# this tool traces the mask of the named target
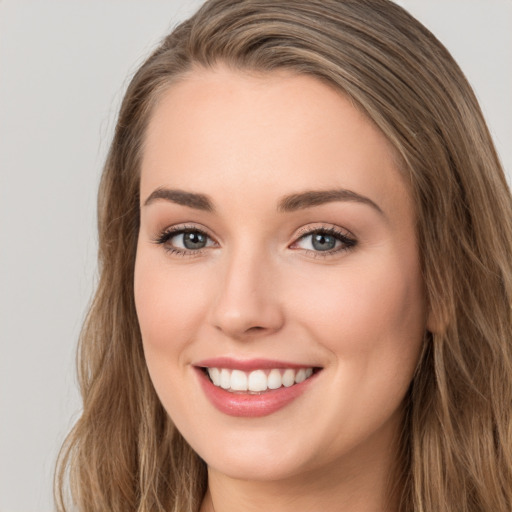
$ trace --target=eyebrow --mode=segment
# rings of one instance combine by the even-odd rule
[[[195,209],[209,212],[213,212],[214,210],[213,204],[209,197],[203,194],[188,192],[181,190],[164,188],[163,186],[153,191],[144,202],[144,207],[159,199],[168,201]]]
[[[293,212],[299,210],[321,205],[331,202],[339,201],[358,202],[369,206],[376,210],[380,214],[384,215],[383,211],[375,202],[368,198],[350,190],[344,189],[335,189],[331,190],[308,191],[287,196],[280,201],[278,206],[278,210],[284,212]]]
[[[288,213],[337,201],[358,202],[369,206],[384,216],[382,209],[373,201],[367,197],[346,189],[333,189],[331,190],[307,191],[286,196],[279,201],[277,211]],[[175,189],[171,189],[160,187],[152,192],[144,202],[144,207],[158,200],[164,200],[199,210],[209,212],[215,212],[212,200],[207,195]]]

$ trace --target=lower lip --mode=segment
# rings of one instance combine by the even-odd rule
[[[317,372],[301,383],[288,387],[282,387],[275,390],[271,390],[258,394],[252,394],[240,392],[230,392],[214,385],[204,372],[200,369],[196,368],[201,385],[207,397],[214,406],[221,412],[230,416],[243,417],[261,417],[269,415],[285,407],[305,392],[311,383],[316,378]]]

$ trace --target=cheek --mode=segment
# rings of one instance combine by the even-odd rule
[[[193,265],[183,265],[171,268],[165,256],[155,254],[150,250],[141,249],[137,255],[134,278],[135,302],[141,333],[146,363],[154,388],[161,402],[175,424],[187,431],[194,430],[190,422],[194,423],[200,403],[197,395],[181,392],[190,378],[190,348],[199,337],[199,331],[208,300],[204,292],[206,276],[192,269]]]
[[[313,338],[331,353],[330,374],[332,378],[323,392],[338,406],[326,410],[320,406],[312,413],[321,418],[325,418],[326,432],[334,428],[334,435],[345,441],[367,435],[393,419],[397,421],[401,404],[412,379],[419,355],[425,327],[425,304],[421,274],[414,258],[408,264],[406,259],[384,258],[383,256],[370,262],[359,259],[357,264],[346,264],[342,270],[334,269],[330,276],[317,276],[316,280],[309,279],[308,293],[304,293],[305,283],[294,291],[296,310],[296,315]],[[344,424],[344,429],[339,429],[340,422]]]
[[[171,271],[165,256],[156,254],[151,249],[141,248],[137,254],[134,276],[134,284],[135,304],[140,328],[147,367],[156,392],[165,408],[177,423],[183,423],[187,418],[195,418],[194,407],[198,407],[194,398],[179,392],[187,376],[189,362],[187,348],[197,337],[197,331],[204,308],[205,298],[197,281],[192,282],[190,272],[185,268]]]
[[[142,249],[138,254],[135,267],[134,283],[135,295],[135,304],[145,350],[149,349],[165,353],[179,349],[182,345],[194,337],[194,329],[199,325],[199,321],[204,311],[206,299],[203,286],[200,286],[201,280],[196,278],[192,279],[186,268],[172,271],[165,261],[165,257],[147,254],[151,251]]]
[[[309,278],[307,283],[301,283],[291,296],[295,297],[297,317],[302,318],[305,326],[314,332],[314,337],[330,350],[343,358],[360,358],[370,361],[374,356],[403,358],[415,356],[425,328],[425,301],[420,270],[415,255],[400,258],[384,253],[366,258],[360,257],[352,264],[347,258],[347,264],[341,269],[334,268],[329,274],[317,275],[315,279]]]

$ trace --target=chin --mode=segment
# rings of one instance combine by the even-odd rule
[[[284,480],[312,468],[315,450],[309,448],[306,452],[305,447],[311,447],[311,443],[303,439],[293,439],[288,434],[284,435],[273,432],[259,432],[249,429],[225,431],[214,437],[210,434],[209,438],[195,439],[190,439],[189,443],[194,450],[205,462],[209,469],[227,476],[232,479],[258,481],[271,481]]]
[[[251,459],[243,458],[234,454],[225,454],[222,457],[214,458],[210,461],[206,460],[207,465],[209,469],[220,473],[232,479],[239,480],[267,482],[273,482],[282,481],[295,476],[303,472],[307,471],[307,465],[304,460],[299,460],[296,453],[290,457],[282,454],[267,454],[261,453]]]

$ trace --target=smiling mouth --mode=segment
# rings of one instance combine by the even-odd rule
[[[305,381],[321,369],[313,367],[307,367],[295,369],[291,368],[282,369],[278,368],[266,369],[258,369],[251,371],[244,371],[236,369],[221,368],[215,367],[204,367],[200,369],[206,374],[213,385],[226,391],[233,393],[260,394],[275,390],[282,388],[289,388]]]

